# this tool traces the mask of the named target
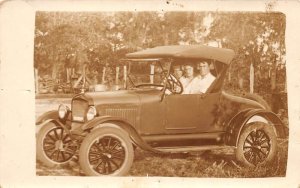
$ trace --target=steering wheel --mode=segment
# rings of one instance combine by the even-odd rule
[[[183,91],[183,86],[181,82],[174,76],[170,74],[167,79],[167,85],[166,89],[168,89],[171,93],[176,94],[181,94]]]

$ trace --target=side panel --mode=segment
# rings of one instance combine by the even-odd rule
[[[140,114],[139,116],[140,111],[140,107],[137,105],[130,104],[114,105],[107,105],[105,104],[101,106],[100,105],[101,109],[99,112],[99,113],[101,116],[106,115],[115,117],[119,117],[123,119],[125,119],[133,126],[137,129],[139,129],[139,122]],[[98,109],[100,109],[99,107]]]
[[[163,134],[164,132],[165,116],[165,104],[164,99],[162,102],[161,100],[161,96],[157,94],[141,94],[140,97],[141,104],[140,111],[140,117],[139,115],[140,121],[140,126],[138,130],[139,134],[145,135],[158,134]]]
[[[226,130],[231,129],[227,127],[231,125],[230,121],[232,121],[237,115],[238,114],[245,112],[245,113],[250,109],[264,109],[264,106],[263,106],[256,102],[245,98],[239,97],[225,93],[226,92],[222,92],[220,93],[219,104],[217,110],[215,111],[214,112],[217,118],[215,121],[214,126],[218,127],[221,129]]]
[[[198,131],[203,132],[214,132],[223,131],[223,127],[218,124],[217,121],[219,117],[218,116],[218,112],[220,100],[220,97],[221,93],[208,93],[203,96],[199,96],[199,114],[200,118],[198,124],[199,124]]]

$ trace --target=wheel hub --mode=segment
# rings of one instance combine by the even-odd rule
[[[103,153],[103,155],[109,159],[112,158],[112,155],[108,153]]]
[[[259,145],[254,145],[253,147],[256,149],[261,150],[262,147]]]
[[[57,140],[55,143],[55,150],[63,151],[64,149],[64,145],[62,140]]]

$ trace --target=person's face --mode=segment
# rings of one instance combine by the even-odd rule
[[[178,78],[182,77],[183,73],[181,69],[179,68],[181,67],[177,67],[175,68],[174,69],[174,75]]]
[[[159,66],[155,66],[155,73],[158,74],[162,73],[162,68]]]
[[[186,78],[187,77],[193,77],[193,67],[189,65],[186,65],[184,68]]]
[[[209,64],[206,62],[201,62],[198,64],[198,68],[199,70],[200,76],[204,76],[208,74],[210,71]]]

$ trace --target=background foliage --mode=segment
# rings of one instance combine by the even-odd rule
[[[249,92],[250,65],[252,64],[254,69],[254,91],[270,101],[268,94],[286,91],[285,84],[286,80],[285,63],[285,15],[281,13],[264,13],[234,12],[230,13],[218,12],[100,12],[37,12],[36,17],[34,66],[39,72],[40,77],[48,76],[60,82],[66,82],[66,68],[74,68],[77,75],[81,74],[83,65],[87,64],[87,75],[94,78],[94,83],[100,83],[103,66],[108,68],[107,79],[111,81],[107,84],[113,84],[115,67],[122,64],[121,60],[126,53],[161,45],[192,44],[216,44],[220,47],[233,49],[236,53],[235,58],[231,65],[226,82],[226,90],[235,93]]]

